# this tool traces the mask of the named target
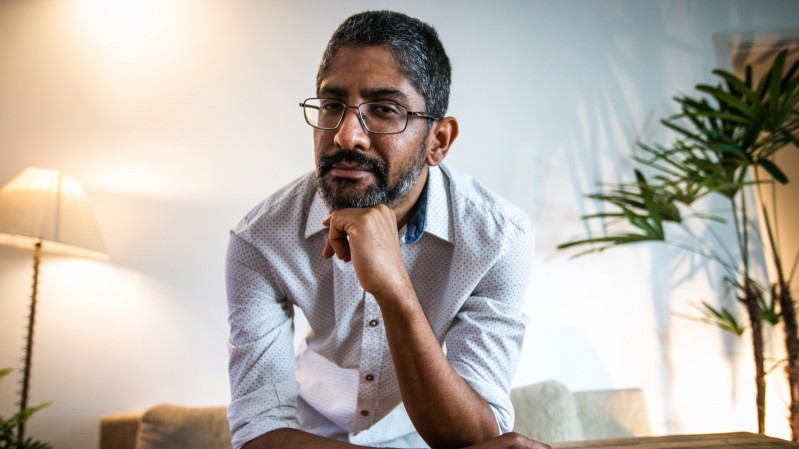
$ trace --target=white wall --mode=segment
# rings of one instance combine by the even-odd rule
[[[45,255],[42,271],[31,402],[55,401],[30,422],[29,433],[62,449],[96,447],[100,415],[168,402],[192,405],[224,404],[229,398],[226,369],[226,315],[222,269],[228,229],[257,201],[313,166],[310,132],[296,103],[314,93],[314,74],[325,43],[335,26],[350,14],[368,8],[391,7],[417,16],[437,26],[454,65],[451,113],[460,119],[462,132],[448,162],[471,173],[527,211],[537,227],[536,263],[527,305],[531,327],[515,382],[517,386],[555,377],[575,389],[642,387],[647,391],[655,433],[755,430],[749,344],[733,341],[708,326],[673,316],[691,312],[689,300],[716,299],[710,288],[719,280],[679,252],[646,245],[574,260],[554,246],[586,231],[578,217],[595,207],[582,196],[601,182],[628,176],[634,141],[661,142],[666,136],[656,120],[675,111],[671,96],[713,79],[709,72],[718,64],[711,39],[716,33],[799,27],[799,1],[517,1],[489,2],[369,1],[323,2],[144,0],[4,0],[0,10],[0,184],[31,164],[58,169],[77,177],[87,189],[112,256],[106,263]],[[18,366],[31,273],[30,253],[0,247],[0,366]],[[13,413],[17,376],[0,382],[0,416]],[[785,435],[783,398],[772,398],[770,434]]]

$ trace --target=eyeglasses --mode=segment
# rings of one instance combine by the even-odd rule
[[[364,102],[356,106],[350,106],[340,100],[330,99],[310,98],[299,104],[303,109],[305,120],[312,127],[325,130],[337,129],[342,123],[347,110],[351,108],[358,110],[358,117],[366,131],[376,134],[394,134],[403,132],[406,128],[409,117],[419,117],[436,120],[441,120],[443,116],[426,112],[420,112],[408,111],[405,107],[393,102],[385,101]]]

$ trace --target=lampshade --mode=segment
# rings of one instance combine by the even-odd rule
[[[0,189],[0,244],[24,248],[32,248],[41,240],[41,251],[77,256],[85,256],[99,258],[108,258],[107,252],[94,217],[90,209],[85,192],[77,180],[56,170],[30,167],[24,170]]]

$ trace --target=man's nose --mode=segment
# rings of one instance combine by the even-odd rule
[[[363,124],[360,115],[360,111],[356,108],[347,108],[344,115],[342,122],[338,129],[334,138],[334,142],[339,148],[346,149],[350,149],[359,148],[366,151],[370,146],[369,136]]]

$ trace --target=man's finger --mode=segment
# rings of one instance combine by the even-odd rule
[[[323,222],[324,225],[329,227],[328,230],[328,236],[325,247],[323,251],[323,257],[330,258],[335,254],[342,260],[348,262],[351,260],[351,256],[347,234],[342,230],[337,229],[333,223],[332,216],[328,216]]]
[[[346,236],[339,238],[328,237],[325,248],[323,252],[323,257],[329,258],[336,254],[338,258],[348,263],[351,259],[349,244]]]

